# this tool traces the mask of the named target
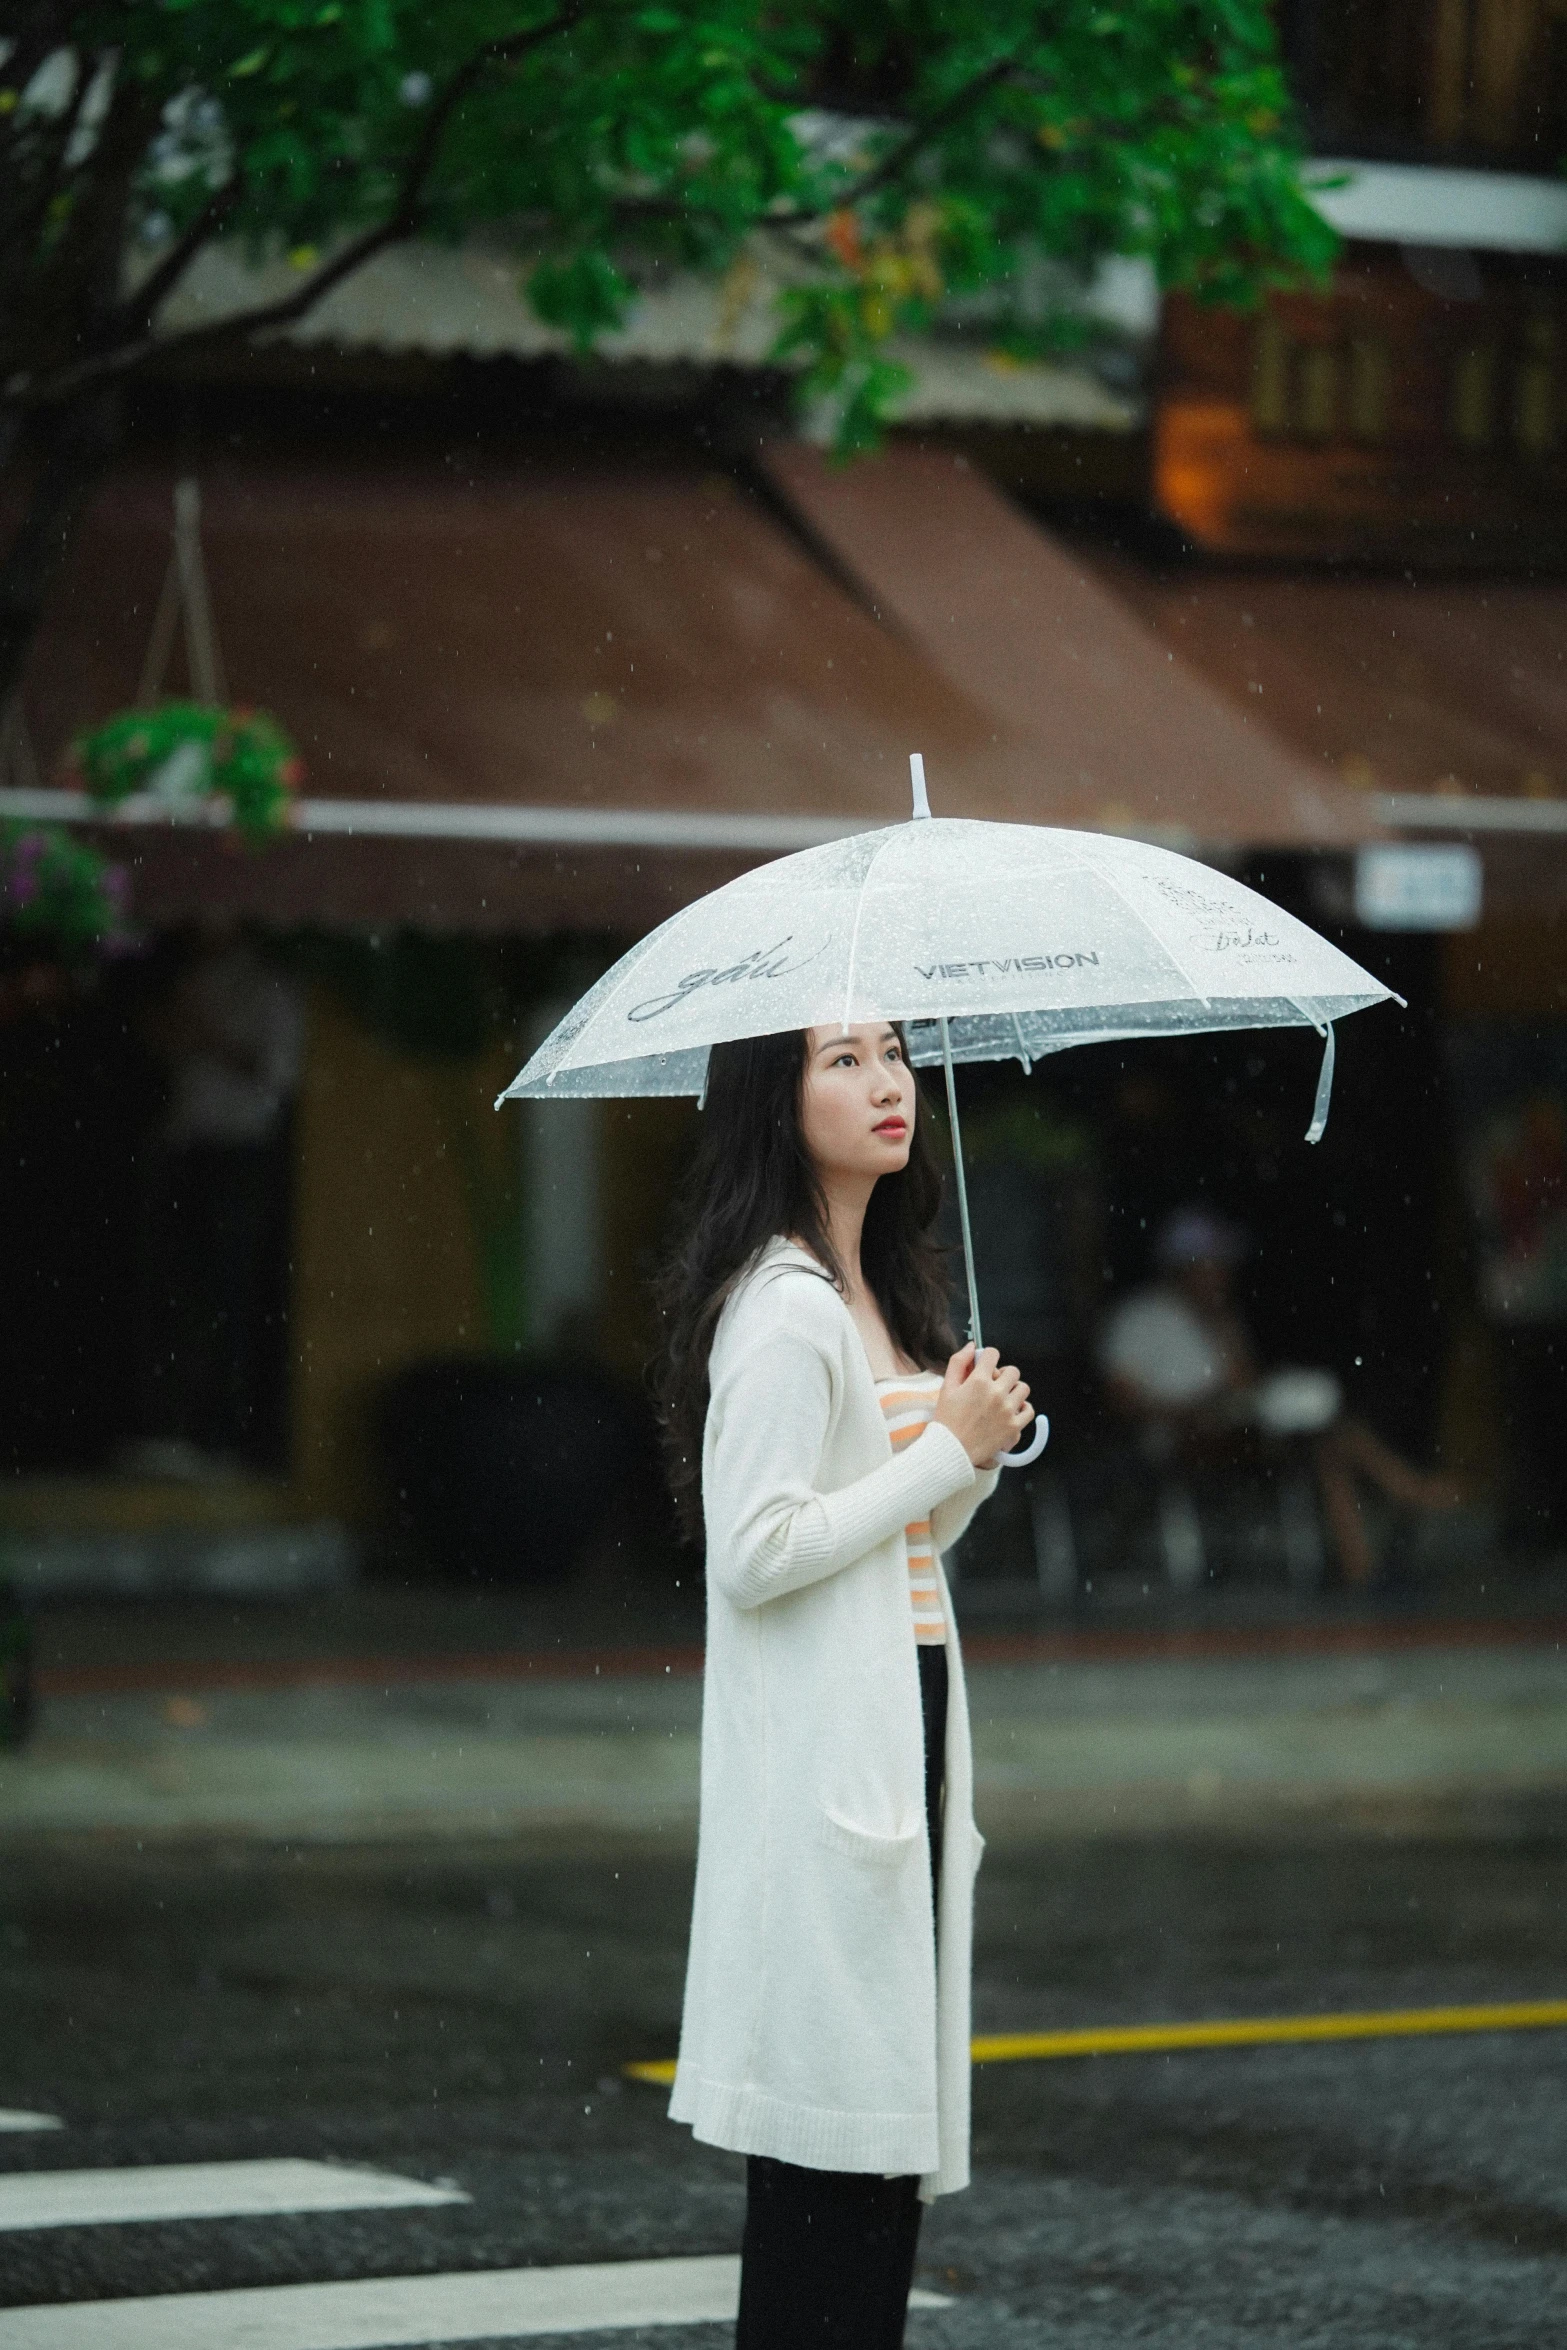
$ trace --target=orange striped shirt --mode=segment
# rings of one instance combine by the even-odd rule
[[[924,1645],[945,1645],[946,1633],[936,1555],[929,1518],[907,1524],[905,1534],[916,1643]],[[916,1439],[932,1418],[942,1384],[941,1375],[933,1372],[902,1375],[876,1382],[893,1449],[898,1452]]]

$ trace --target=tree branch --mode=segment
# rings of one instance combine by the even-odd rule
[[[172,291],[200,250],[217,232],[244,192],[244,171],[238,168],[226,183],[216,190],[162,259],[135,290],[134,298],[120,314],[126,324],[145,330],[150,327],[159,307]]]
[[[118,288],[133,181],[137,165],[161,117],[161,107],[154,96],[121,77],[116,77],[105,114],[96,127],[92,149],[73,178],[71,203],[50,262],[67,283],[76,282],[88,305],[83,320],[89,345],[119,311]]]
[[[767,225],[788,229],[821,218],[827,212],[853,208],[879,189],[896,181],[929,145],[1015,70],[1018,58],[1012,52],[993,61],[923,122],[917,125],[884,158],[825,205],[769,215]]]
[[[584,14],[588,0],[564,0],[555,16],[537,27],[486,43],[457,69],[431,105],[423,133],[406,168],[396,207],[386,228],[390,238],[408,236],[417,225],[419,201],[454,109],[493,65],[514,63],[558,34],[571,30]]]
[[[52,121],[35,117],[22,118],[29,137],[25,147],[18,131],[12,133],[18,184],[14,220],[7,239],[18,261],[14,276],[25,273],[26,258],[44,227],[64,171],[65,162],[93,77],[94,67],[88,58],[81,56],[73,88],[65,108]],[[30,159],[37,168],[31,188],[23,175]],[[15,123],[20,109],[14,110],[11,119]]]
[[[406,240],[418,228],[426,185],[454,110],[493,66],[512,64],[579,22],[590,0],[564,0],[555,15],[535,27],[485,43],[456,69],[432,104],[425,126],[404,169],[393,205],[385,219],[353,238],[308,278],[295,293],[174,337],[153,336],[144,300],[122,312],[115,324],[142,330],[116,348],[103,350],[35,381],[14,377],[4,390],[19,406],[35,410],[71,398],[96,381],[123,377],[153,357],[165,357],[281,329],[303,318],[331,289],[388,246]],[[180,262],[186,267],[197,247]]]

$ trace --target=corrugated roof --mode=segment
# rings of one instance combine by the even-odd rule
[[[303,346],[389,352],[534,358],[571,353],[571,340],[536,317],[520,292],[524,265],[518,256],[474,245],[456,249],[411,243],[384,251],[335,288],[282,338]],[[931,339],[902,341],[892,348],[914,378],[897,411],[905,421],[1009,423],[1123,433],[1139,428],[1146,412],[1140,398],[1112,391],[1085,367],[1013,360],[986,349],[981,338],[971,344]],[[622,329],[602,339],[597,356],[613,363],[763,366],[777,337],[779,280],[760,258],[749,255],[720,280],[672,271],[639,294]],[[298,291],[302,273],[282,257],[257,265],[235,246],[216,245],[199,256],[159,316],[162,332],[180,331]]]

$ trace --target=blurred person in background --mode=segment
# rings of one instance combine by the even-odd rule
[[[1345,1412],[1339,1379],[1325,1369],[1263,1369],[1233,1295],[1234,1273],[1248,1251],[1245,1236],[1234,1225],[1200,1204],[1174,1212],[1157,1234],[1153,1253],[1158,1279],[1121,1300],[1106,1317],[1098,1340],[1098,1363],[1113,1407],[1136,1426],[1143,1452],[1159,1466],[1221,1459],[1256,1434],[1308,1441],[1328,1526],[1344,1582],[1361,1587],[1372,1579],[1375,1563],[1359,1500],[1362,1480],[1398,1506],[1414,1510],[1451,1509],[1462,1497],[1450,1480],[1417,1470],[1363,1423]]]
[[[144,1474],[195,1477],[250,1466],[270,1466],[280,1436],[279,1345],[286,1238],[289,1115],[303,1065],[304,1017],[300,991],[227,921],[205,924],[193,952],[144,1017],[143,1035],[168,1069],[167,1107],[144,1170],[142,1279],[144,1320],[142,1434],[124,1464]]]

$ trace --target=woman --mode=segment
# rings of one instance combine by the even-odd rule
[[[981,1843],[972,1823],[968,1721],[941,1556],[995,1486],[997,1460],[1034,1416],[1018,1373],[968,1346],[952,1353],[935,1219],[941,1182],[918,1125],[916,1083],[893,1025],[874,1023],[754,1038],[714,1048],[684,1237],[664,1280],[667,1340],[660,1385],[676,1498],[689,1528],[706,1532],[708,1603],[699,1854],[680,2058],[670,2111],[700,2139],[750,2156],[737,2350],[893,2350],[901,2343],[922,2200],[967,2184],[971,1889]]]

